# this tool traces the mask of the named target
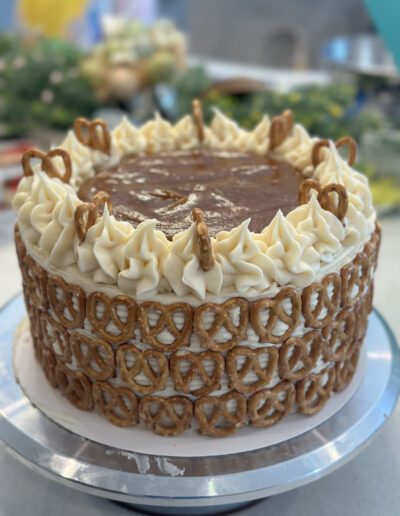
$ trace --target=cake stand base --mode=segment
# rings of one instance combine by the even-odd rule
[[[67,430],[52,421],[30,403],[14,379],[12,359],[14,334],[25,313],[23,298],[19,296],[6,305],[0,312],[0,438],[11,453],[24,463],[44,475],[72,488],[128,504],[139,510],[153,511],[159,514],[201,514],[231,511],[246,503],[299,487],[328,474],[358,454],[383,426],[393,411],[400,392],[400,353],[393,335],[382,317],[375,311],[370,317],[367,342],[367,365],[363,381],[348,403],[330,418],[315,428],[285,442],[244,453],[209,457],[173,457],[129,452],[97,443]]]

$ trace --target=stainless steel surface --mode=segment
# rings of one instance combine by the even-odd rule
[[[268,448],[232,456],[188,459],[170,458],[177,467],[186,469],[182,476],[172,477],[159,471],[155,456],[141,456],[137,462],[127,456],[105,453],[108,448],[70,433],[49,420],[30,404],[14,381],[12,370],[12,342],[14,331],[25,311],[21,295],[5,306],[0,314],[0,364],[2,371],[0,378],[0,437],[10,451],[26,464],[45,475],[77,489],[96,495],[127,502],[155,506],[205,506],[241,502],[260,498],[295,488],[320,478],[349,460],[363,448],[382,426],[393,411],[400,389],[400,366],[399,351],[390,330],[378,313],[372,314],[370,324],[384,328],[384,338],[379,342],[373,342],[368,351],[369,364],[366,379],[351,401],[337,414],[315,429],[287,442]],[[147,474],[141,475],[137,469],[141,459],[149,462],[150,468]]]

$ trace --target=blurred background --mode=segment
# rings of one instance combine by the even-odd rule
[[[20,176],[19,162],[22,153],[31,146],[47,147],[58,143],[77,116],[101,116],[112,128],[124,113],[138,124],[157,111],[173,122],[188,110],[193,96],[202,97],[207,117],[211,116],[211,107],[216,106],[247,128],[255,126],[264,112],[274,115],[286,108],[292,109],[298,121],[314,134],[334,139],[347,134],[354,135],[359,145],[358,167],[370,177],[375,201],[381,214],[393,213],[400,205],[400,77],[395,63],[400,61],[400,43],[395,22],[400,18],[400,2],[393,0],[288,0],[278,2],[272,0],[109,0],[0,0],[0,208],[6,211]]]

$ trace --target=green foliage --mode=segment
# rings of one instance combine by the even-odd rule
[[[41,38],[32,43],[25,43],[15,39],[7,43],[4,39],[0,40],[0,136],[4,137],[21,136],[42,126],[49,126],[62,129],[70,126],[77,116],[89,116],[98,106],[91,86],[81,74],[79,68],[81,53],[75,46],[60,40]]]

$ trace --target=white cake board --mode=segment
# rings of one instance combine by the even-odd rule
[[[274,445],[295,437],[321,424],[342,408],[352,397],[360,385],[366,369],[366,350],[368,343],[364,343],[356,373],[350,385],[342,393],[333,393],[329,401],[319,413],[311,417],[297,414],[289,415],[276,425],[265,429],[246,427],[241,429],[232,435],[221,439],[204,436],[191,428],[177,437],[161,437],[140,425],[134,427],[122,428],[113,425],[95,412],[81,411],[67,401],[58,390],[49,385],[42,369],[35,357],[28,322],[26,318],[21,324],[16,334],[14,345],[14,370],[17,380],[28,399],[49,418],[63,427],[77,434],[104,445],[132,452],[159,456],[194,457],[217,456],[254,450]]]

